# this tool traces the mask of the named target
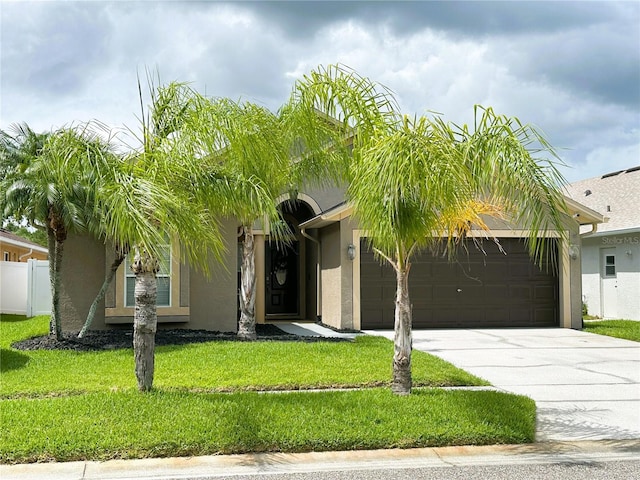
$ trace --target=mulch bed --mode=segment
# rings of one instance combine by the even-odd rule
[[[12,347],[18,350],[59,350],[94,351],[132,348],[132,340],[133,332],[132,328],[127,329],[96,331],[90,331],[82,338],[77,338],[77,333],[71,332],[63,332],[63,339],[59,341],[51,336],[45,336],[35,337],[13,343]],[[156,345],[179,345],[217,341],[247,341],[237,337],[236,333],[201,330],[177,329],[161,329],[156,332],[155,341]],[[259,341],[294,341],[313,342],[322,341],[326,342],[339,341],[346,341],[342,338],[330,337],[306,337],[290,334],[271,324],[256,324],[256,330]]]

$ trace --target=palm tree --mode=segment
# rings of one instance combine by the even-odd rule
[[[251,340],[256,339],[255,320],[256,277],[255,272],[254,223],[265,218],[271,220],[271,225],[279,225],[275,201],[288,182],[288,166],[289,154],[287,142],[282,141],[281,124],[278,117],[265,108],[248,102],[240,103],[224,98],[212,99],[201,97],[196,113],[190,126],[193,141],[208,159],[209,166],[218,164],[239,177],[254,182],[266,195],[256,196],[252,189],[237,193],[231,212],[240,222],[243,249],[241,269],[239,337]]]
[[[150,105],[148,109],[142,108],[142,130],[139,149],[130,152],[121,163],[117,181],[110,184],[105,207],[108,211],[106,237],[118,245],[130,245],[134,253],[131,268],[135,275],[135,305],[133,342],[135,362],[135,371],[139,390],[146,391],[152,389],[154,369],[155,334],[157,327],[157,277],[161,247],[168,241],[180,244],[181,255],[194,266],[206,271],[212,254],[220,258],[223,247],[222,238],[217,220],[201,203],[192,178],[197,168],[194,158],[174,147],[183,130],[183,123],[192,105],[194,92],[184,84],[174,82],[159,88],[149,78]],[[143,97],[140,89],[141,106]],[[223,195],[213,197],[219,200]]]
[[[439,118],[414,118],[402,117],[387,107],[395,105],[388,91],[380,89],[373,83],[344,68],[336,67],[314,73],[298,84],[299,95],[328,112],[342,111],[353,123],[356,134],[348,194],[361,227],[367,232],[368,240],[378,256],[391,264],[396,273],[393,374],[392,391],[402,395],[411,393],[412,312],[409,294],[409,276],[413,255],[420,250],[445,248],[450,260],[455,260],[457,246],[473,228],[492,234],[481,215],[500,214],[528,230],[528,245],[531,256],[540,262],[546,253],[543,237],[551,230],[566,232],[563,222],[564,203],[561,191],[563,180],[552,162],[535,157],[542,152],[555,153],[544,137],[531,126],[521,124],[519,120],[497,115],[489,108],[476,107],[474,128],[447,124]]]
[[[35,134],[25,123],[14,127],[16,134],[12,136],[2,132],[2,189],[4,193],[0,201],[3,219],[12,216],[16,218],[26,218],[31,226],[47,231],[52,299],[50,334],[61,340],[62,335],[59,294],[60,272],[64,243],[70,231],[85,231],[92,226],[95,201],[94,192],[100,169],[99,164],[108,154],[104,143],[88,124],[63,129],[47,134]]]
[[[230,190],[227,199],[228,210],[222,212],[237,217],[241,225],[239,233],[242,239],[242,259],[241,268],[239,337],[251,340],[256,339],[255,312],[256,287],[254,225],[261,221],[269,224],[271,237],[279,242],[286,242],[287,226],[280,218],[276,200],[284,192],[296,190],[302,181],[335,181],[339,176],[340,159],[345,158],[346,148],[341,148],[337,142],[329,142],[335,146],[328,150],[327,141],[336,131],[312,109],[306,109],[303,103],[289,102],[276,113],[250,102],[236,102],[226,98],[211,99],[201,96],[183,133],[184,142],[201,160],[201,166],[214,171],[221,169],[235,179],[236,188]]]

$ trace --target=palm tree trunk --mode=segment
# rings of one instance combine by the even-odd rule
[[[412,308],[410,302],[408,284],[408,277],[409,269],[400,265],[396,268],[397,286],[395,305],[394,344],[393,371],[392,390],[395,394],[402,395],[407,395],[411,393],[412,383],[411,363],[412,345],[412,335],[411,331],[412,321]]]
[[[48,221],[47,226],[49,250],[53,245],[53,254],[49,251],[50,271],[50,278],[52,294],[51,319],[50,322],[50,335],[54,335],[57,340],[62,340],[62,333],[60,309],[60,288],[61,270],[64,242],[67,237],[67,230],[64,223],[56,212],[53,206],[49,206]],[[53,269],[51,266],[51,261],[53,261]]]
[[[106,276],[101,288],[93,301],[84,324],[78,335],[78,338],[83,338],[91,326],[94,319],[95,313],[100,302],[104,299],[107,289],[115,277],[117,271],[124,260],[126,255],[125,253],[118,251],[114,260],[111,265],[110,269]]]
[[[51,292],[52,303],[51,307],[50,320],[49,334],[53,336],[56,334],[56,330],[57,320],[56,316],[58,312],[58,308],[55,305],[55,300],[57,296],[55,281],[57,268],[56,267],[56,244],[54,231],[49,227],[47,226],[48,249],[49,265],[49,276]]]
[[[157,283],[156,274],[158,270],[158,262],[146,252],[141,252],[137,249],[132,269],[135,274],[135,288],[134,292],[135,302],[133,345],[135,365],[135,372],[139,390],[145,392],[151,390],[153,382],[154,370],[155,336],[157,325],[157,313],[156,309],[157,291]]]
[[[61,280],[60,268],[63,252],[63,242],[57,241],[56,239],[54,249],[54,266],[53,277],[51,278],[52,288],[52,307],[50,327],[50,334],[55,336],[57,340],[62,340],[62,333],[60,309],[60,278]]]
[[[240,297],[240,308],[241,312],[238,329],[238,337],[248,340],[253,340],[257,339],[255,320],[256,283],[255,260],[255,248],[253,232],[251,226],[244,226],[244,240],[242,243],[243,250],[242,255]]]

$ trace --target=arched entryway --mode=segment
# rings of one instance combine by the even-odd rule
[[[287,199],[278,206],[292,234],[287,244],[266,238],[264,245],[264,293],[264,304],[265,320],[288,320],[292,319],[303,320],[307,318],[307,310],[313,310],[308,306],[315,303],[316,299],[310,297],[315,290],[309,288],[309,281],[314,282],[316,277],[308,275],[315,258],[315,252],[301,231],[299,225],[305,221],[315,216],[313,208],[306,202],[300,199],[294,200]]]

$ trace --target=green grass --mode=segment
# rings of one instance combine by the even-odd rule
[[[1,414],[3,434],[0,440],[0,462],[65,461],[89,459],[130,458],[272,451],[311,451],[531,442],[535,433],[535,407],[531,399],[489,391],[468,391],[420,390],[407,397],[394,396],[388,389],[370,389],[362,391],[278,393],[195,394],[190,392],[116,393],[101,393],[45,399],[16,399],[3,401]]]
[[[391,375],[392,343],[381,337],[361,336],[354,342],[214,342],[157,348],[154,386],[158,388],[203,391],[271,390],[373,386],[389,385]],[[132,349],[96,352],[50,351],[15,351],[9,345],[19,339],[46,334],[48,326],[48,317],[37,317],[27,320],[6,322],[2,316],[0,336],[2,378],[0,396],[5,398],[17,395],[69,394],[79,392],[118,391],[136,388]],[[422,352],[415,352],[412,357],[414,384],[420,386],[487,385],[484,381],[465,372],[438,358]]]
[[[603,320],[599,321],[584,321],[584,331],[601,335],[603,335],[640,342],[640,321],[626,320]]]
[[[361,337],[355,342],[330,343],[274,342],[217,342],[157,348],[155,390],[146,394],[136,392],[131,349],[88,353],[65,351],[16,351],[10,345],[17,340],[47,333],[48,317],[28,318],[4,315],[0,317],[1,376],[0,395],[0,459],[2,463],[172,456],[269,451],[305,451],[533,442],[535,432],[535,403],[528,398],[493,391],[447,390],[436,388],[415,389],[411,396],[397,397],[386,388],[314,392],[262,393],[247,391],[388,385],[391,374],[392,343],[380,337]],[[414,383],[421,385],[485,385],[484,381],[424,352],[413,352]]]

